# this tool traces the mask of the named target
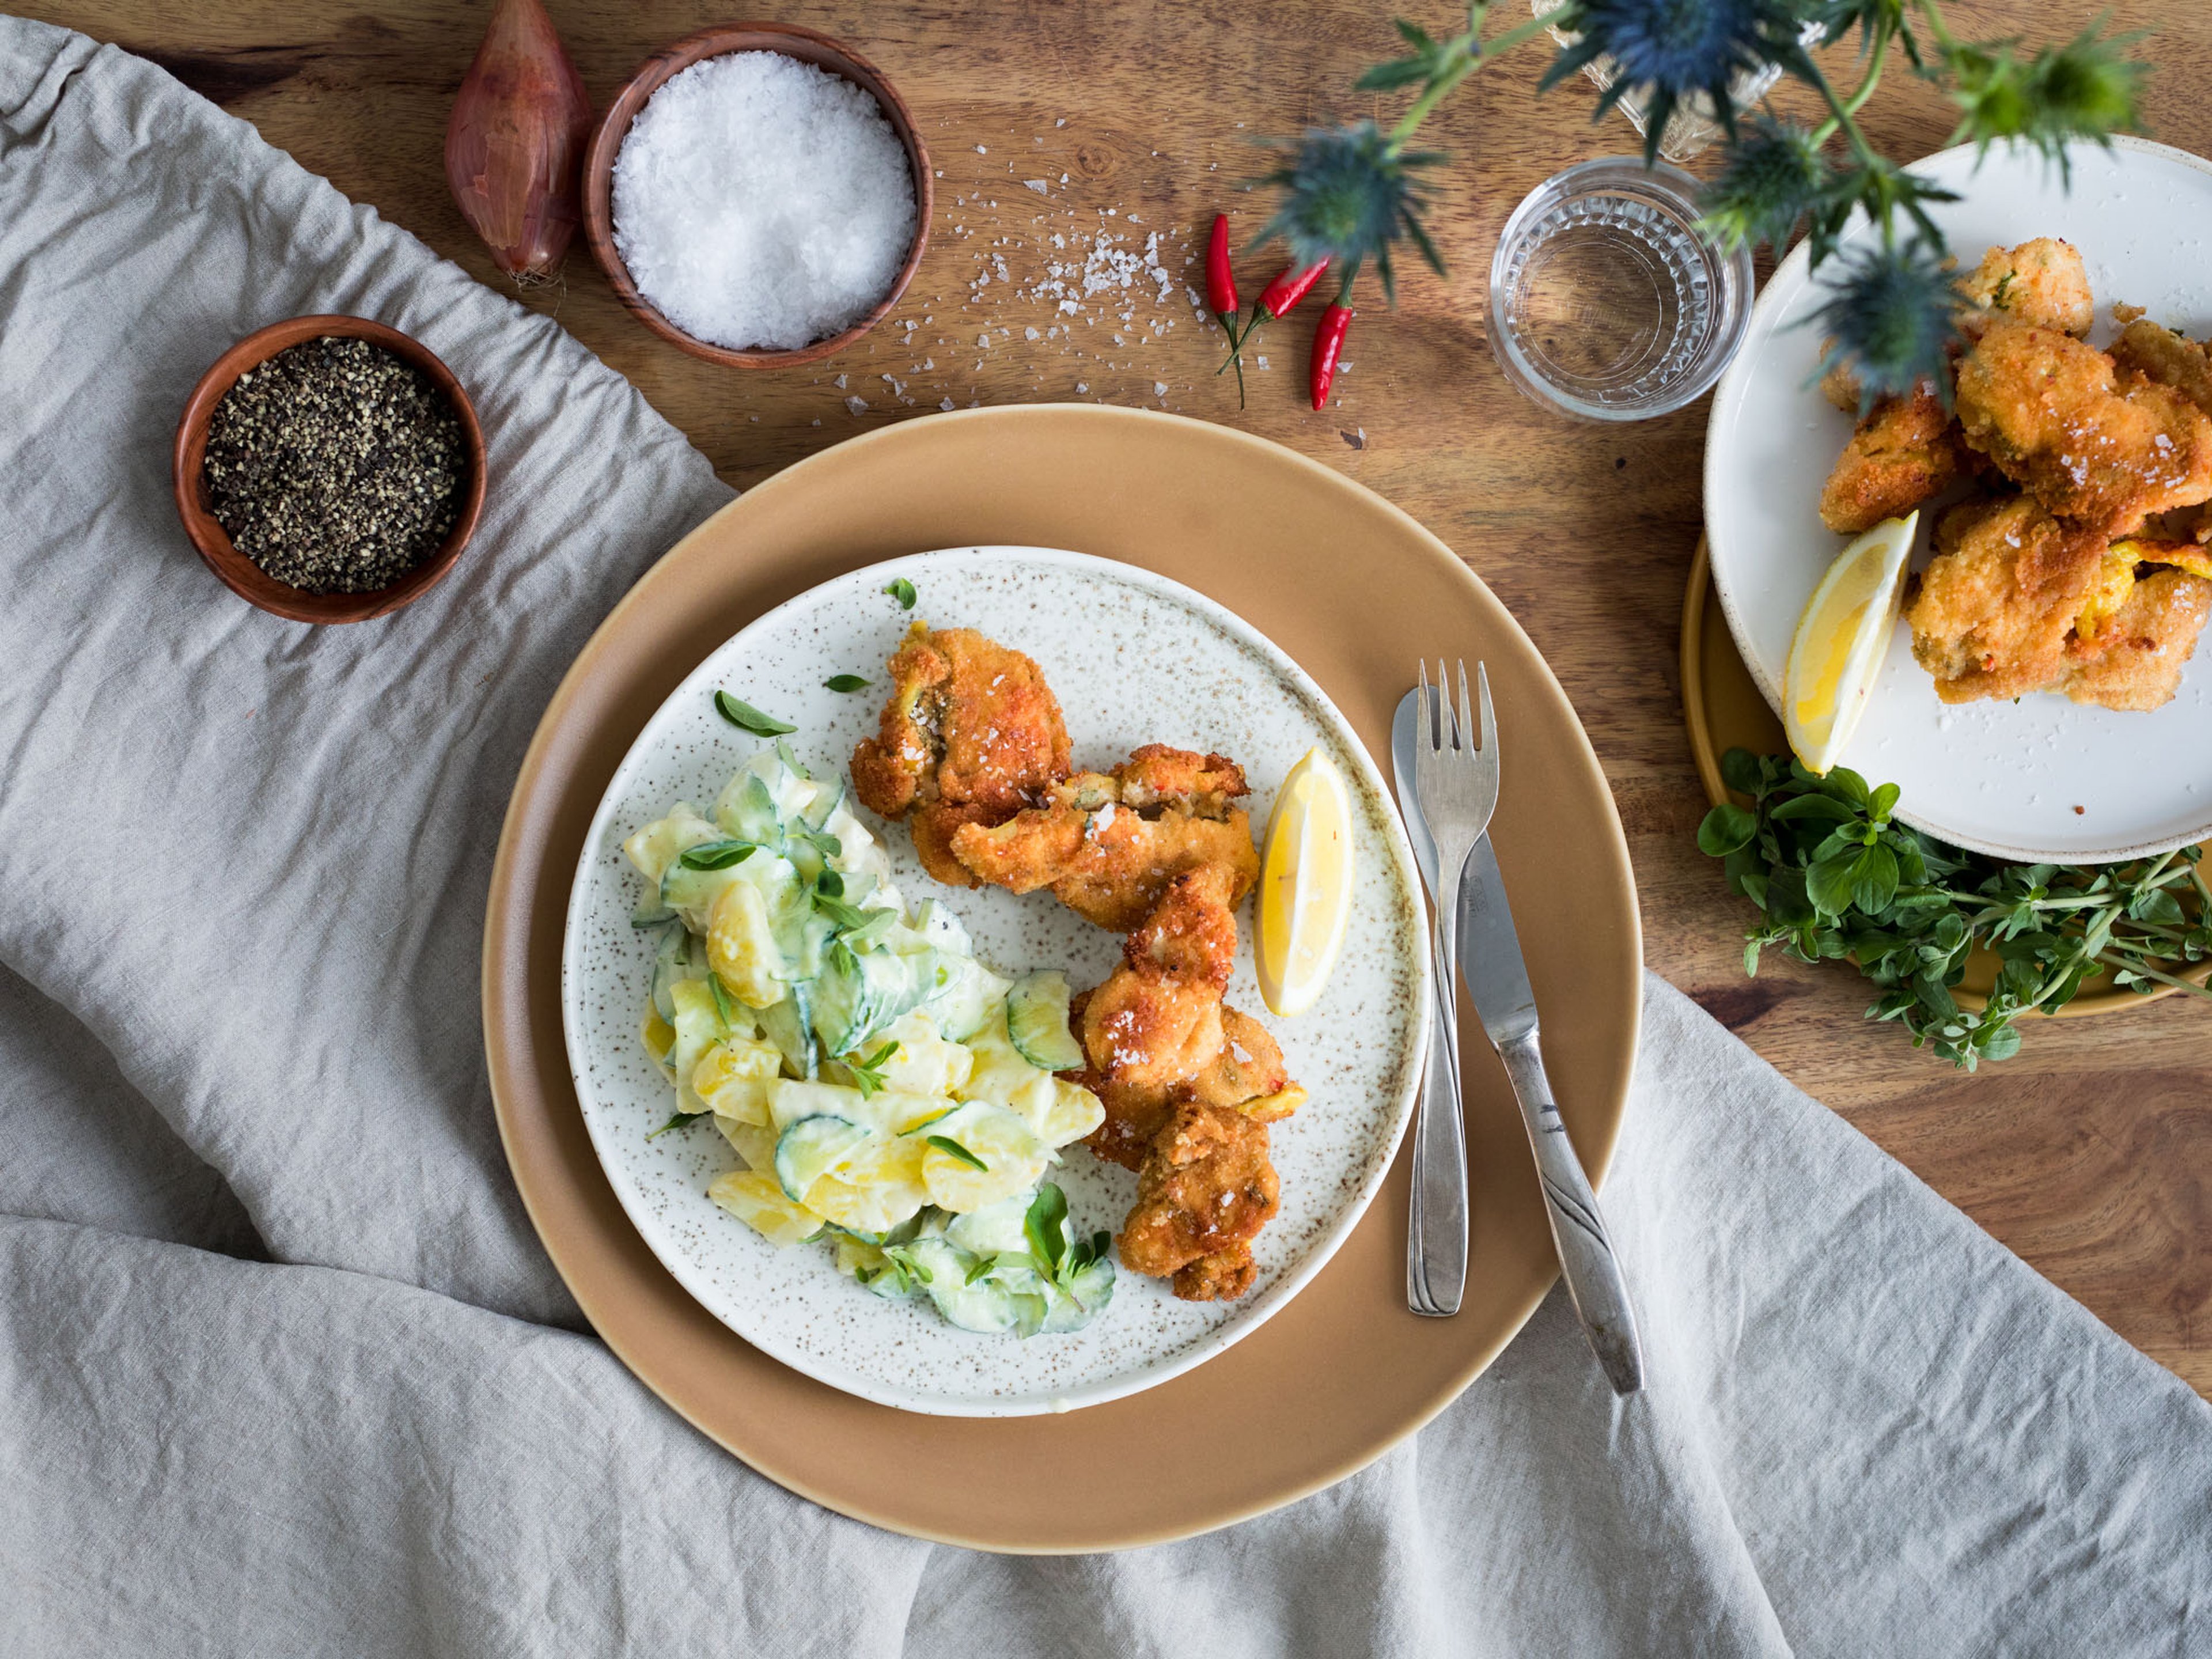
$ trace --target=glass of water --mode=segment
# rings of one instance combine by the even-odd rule
[[[1698,181],[1676,168],[1610,157],[1573,166],[1539,186],[1516,209],[1504,228],[1490,271],[1489,320],[1492,350],[1510,380],[1534,400],[1578,417],[1600,421],[1637,421],[1678,410],[1710,389],[1742,341],[1748,324],[1754,276],[1748,247],[1724,254],[1698,232]]]

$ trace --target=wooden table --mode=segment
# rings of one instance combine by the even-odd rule
[[[940,173],[932,249],[895,318],[836,360],[784,374],[728,372],[681,355],[626,316],[578,242],[562,286],[526,295],[629,379],[739,487],[853,434],[951,405],[1093,398],[1235,423],[1335,465],[1419,518],[1459,551],[1512,609],[1556,669],[1607,766],[1641,883],[1649,963],[2143,1351],[2212,1395],[2212,1012],[2175,999],[2111,1018],[2035,1024],[2019,1057],[1967,1077],[1860,1018],[1869,994],[1851,973],[1768,961],[1756,981],[1741,975],[1739,939],[1747,913],[1691,840],[1705,806],[1688,756],[1678,694],[1676,617],[1698,532],[1705,408],[1617,430],[1565,422],[1521,399],[1492,362],[1483,321],[1486,265],[1503,219],[1528,189],[1565,164],[1634,145],[1620,117],[1594,127],[1582,83],[1539,98],[1533,52],[1503,59],[1443,108],[1427,134],[1458,160],[1440,175],[1432,225],[1452,276],[1408,270],[1394,313],[1369,294],[1346,349],[1339,402],[1316,415],[1304,399],[1309,315],[1273,328],[1255,348],[1249,409],[1213,371],[1222,342],[1185,295],[1206,224],[1225,208],[1249,234],[1262,207],[1237,186],[1266,166],[1253,141],[1369,108],[1349,88],[1364,64],[1395,52],[1388,0],[1262,7],[1220,0],[872,4],[849,0],[771,11],[848,40],[891,77],[912,106]],[[447,195],[441,153],[450,100],[483,31],[483,0],[374,0],[344,7],[280,0],[32,0],[31,11],[152,57],[332,182],[494,284],[505,286]],[[2148,124],[2165,141],[2212,154],[2212,15],[2189,0],[2119,0],[2117,24],[2155,29]],[[550,9],[598,106],[649,51],[701,26],[748,12],[660,0],[550,0]],[[1122,305],[1071,319],[1034,290],[1048,261],[1106,270],[1099,237],[1139,257],[1153,236],[1169,291],[1143,273]],[[1953,122],[1941,96],[1895,67],[1863,120],[1888,154],[1910,158],[1941,146]],[[2104,0],[1952,0],[1954,31],[2051,39],[2079,29]],[[1273,270],[1273,253],[1242,261],[1248,298]],[[1452,9],[1398,3],[1441,30]]]

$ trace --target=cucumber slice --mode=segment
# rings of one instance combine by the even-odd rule
[[[1031,1064],[1048,1073],[1080,1069],[1085,1063],[1085,1054],[1071,1032],[1069,1019],[1071,993],[1065,975],[1056,970],[1030,974],[1017,981],[1006,995],[1008,1036],[1016,1051]]]
[[[1020,1315],[1013,1295],[1004,1285],[988,1276],[968,1283],[968,1275],[978,1259],[941,1237],[922,1237],[896,1253],[915,1267],[922,1289],[947,1321],[960,1329],[992,1335],[1015,1328]]]
[[[658,941],[651,995],[653,1007],[663,1021],[673,1022],[676,1008],[672,995],[673,986],[680,980],[703,978],[706,970],[703,948],[695,956],[691,937],[679,921],[672,921],[665,926]]]
[[[774,1160],[775,1176],[787,1198],[802,1204],[811,1186],[847,1163],[871,1138],[868,1129],[842,1118],[817,1115],[798,1120],[785,1129],[777,1142]]]
[[[805,982],[794,982],[789,985],[787,998],[758,1012],[763,1036],[778,1048],[792,1073],[811,1079],[817,1073],[819,1054],[811,1021],[812,987]]]
[[[763,774],[749,768],[734,775],[716,802],[714,813],[715,823],[724,833],[734,838],[756,842],[781,854],[787,842],[785,823],[774,789]]]
[[[842,1055],[868,1048],[884,1030],[921,1004],[927,988],[917,959],[880,950],[854,951],[842,940],[829,950],[824,970],[815,988],[814,1023],[826,1054]]]

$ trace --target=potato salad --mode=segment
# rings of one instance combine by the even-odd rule
[[[1059,1188],[1043,1178],[1064,1146],[1089,1134],[1104,1117],[1096,1096],[1054,1074],[1083,1064],[1068,1023],[1069,988],[1058,972],[1006,979],[977,961],[960,921],[932,900],[909,911],[892,883],[884,849],[848,808],[842,783],[815,780],[781,740],[740,769],[707,813],[680,802],[623,843],[647,890],[632,921],[655,939],[656,962],[641,1030],[645,1048],[672,1082],[675,1111],[653,1134],[687,1129],[708,1117],[743,1163],[708,1188],[710,1199],[779,1248],[824,1238],[840,1269],[879,1297],[925,1296],[957,1327],[1024,1335],[1079,1329],[1111,1299],[1115,1275],[1108,1234],[1077,1235]]]

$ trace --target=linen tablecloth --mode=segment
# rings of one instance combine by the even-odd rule
[[[1644,1054],[1606,1203],[1643,1310],[1651,1382],[1641,1398],[1613,1400],[1556,1291],[1501,1360],[1423,1433],[1327,1493],[1206,1538],[1115,1556],[1015,1560],[931,1547],[844,1520],[781,1492],[678,1421],[591,1336],[531,1232],[498,1148],[477,1030],[477,958],[491,854],[519,757],[559,673],[627,584],[729,492],[633,388],[575,343],[341,196],[150,64],[54,27],[0,18],[0,1654],[744,1653],[769,1655],[2202,1654],[2212,1651],[2212,1412],[1660,981],[1649,981]],[[309,629],[246,608],[199,567],[168,504],[167,441],[185,391],[225,343],[268,320],[313,310],[373,315],[422,337],[472,388],[490,441],[491,490],[476,545],[441,589],[381,623]]]

